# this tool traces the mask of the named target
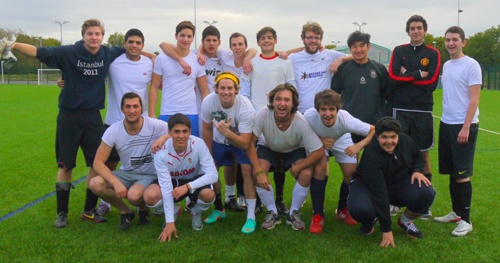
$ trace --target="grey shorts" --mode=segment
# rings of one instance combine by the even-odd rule
[[[122,170],[115,170],[117,171],[112,171],[113,175],[128,189],[134,185],[135,184],[140,184],[147,188],[153,181],[157,179],[157,175],[156,174],[152,174],[136,173],[132,171]]]

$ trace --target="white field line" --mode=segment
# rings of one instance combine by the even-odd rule
[[[493,131],[481,128],[478,129],[480,130],[494,134],[499,135],[500,135],[500,133],[498,132]],[[439,116],[433,115],[433,117],[440,119],[442,118]]]

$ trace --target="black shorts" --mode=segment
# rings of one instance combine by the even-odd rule
[[[354,144],[356,144],[360,142],[361,141],[367,137],[362,136],[352,133],[351,134],[351,138]]]
[[[205,185],[201,187],[196,189],[193,193],[188,192],[188,193],[182,196],[178,199],[174,199],[174,203],[177,203],[183,200],[188,196],[192,203],[193,202],[195,203],[197,202],[199,193],[204,189],[214,189],[213,185],[209,184],[211,185]],[[172,184],[172,189],[186,184],[192,182],[197,179],[189,180],[179,180],[173,179],[171,180]],[[159,184],[158,180],[154,180],[151,184],[155,184],[159,185]],[[201,177],[203,175],[201,175],[197,177]]]
[[[292,164],[299,160],[307,158],[306,149],[302,147],[287,153],[276,152],[267,147],[258,144],[257,149],[257,154],[259,159],[263,159],[267,161],[272,165],[270,171],[274,171],[277,168],[283,168],[283,172],[288,171],[291,167]]]
[[[76,160],[79,147],[81,147],[88,167],[92,167],[96,152],[100,144],[104,129],[102,118],[99,111],[90,111],[86,112],[60,112],[57,118],[56,141],[56,156],[58,167],[70,170],[76,166]]]
[[[397,119],[400,123],[402,127],[402,131],[411,137],[412,139],[422,151],[427,151],[434,146],[434,121],[432,113],[430,112],[405,111],[401,110],[393,109],[393,117]]]
[[[119,154],[118,153],[116,149],[116,147],[113,147],[108,158],[107,162],[119,162],[120,160]],[[105,124],[104,125],[104,131],[106,131],[110,126],[111,125]]]
[[[477,138],[479,127],[479,123],[471,124],[470,129],[468,143],[464,144],[459,144],[457,141],[458,135],[463,126],[462,124],[452,125],[440,122],[439,141],[439,145],[438,149],[439,153],[439,174],[448,174],[460,179],[467,178],[473,175],[473,162]]]

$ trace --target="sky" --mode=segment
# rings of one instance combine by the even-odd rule
[[[69,21],[63,28],[63,44],[71,44],[81,38],[81,25],[85,19],[98,18],[104,23],[106,31],[104,43],[110,34],[116,32],[124,33],[131,28],[139,28],[145,35],[145,50],[150,52],[159,51],[158,45],[163,41],[175,43],[175,25],[184,20],[195,21],[195,2],[196,9],[197,43],[201,43],[201,32],[206,25],[203,21],[218,21],[215,25],[221,32],[222,48],[228,48],[229,36],[234,32],[241,32],[248,38],[249,46],[257,48],[256,32],[264,26],[271,26],[277,31],[278,39],[277,50],[286,50],[302,46],[300,36],[302,25],[309,21],[319,22],[324,31],[323,44],[327,45],[334,41],[341,41],[340,46],[345,45],[349,34],[359,28],[352,23],[368,23],[361,29],[372,36],[371,42],[391,49],[398,45],[409,42],[409,38],[405,30],[405,24],[410,15],[419,14],[426,19],[429,26],[428,33],[441,37],[448,27],[457,25],[458,0],[428,0],[410,1],[392,0],[378,1],[358,0],[354,1],[320,0],[297,1],[293,0],[254,0],[250,1],[232,0],[184,0],[180,1],[164,0],[135,1],[125,0],[86,1],[58,0],[22,0],[12,1],[0,0],[1,9],[0,28],[20,29],[29,35],[60,39],[60,26],[54,21]],[[460,0],[460,7],[463,11],[460,15],[460,24],[468,37],[487,29],[500,25],[500,0]]]

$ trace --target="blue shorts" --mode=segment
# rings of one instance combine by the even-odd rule
[[[233,166],[234,162],[233,161],[233,154],[236,155],[239,164],[250,164],[247,154],[246,150],[241,149],[234,146],[233,145],[229,146],[222,144],[213,141],[212,145],[212,149],[213,157],[218,167],[227,166]]]
[[[190,119],[191,123],[191,135],[193,135],[199,137],[199,132],[198,119],[198,115],[185,115]],[[174,115],[160,115],[158,118],[158,119],[168,122],[169,118],[173,116]]]

